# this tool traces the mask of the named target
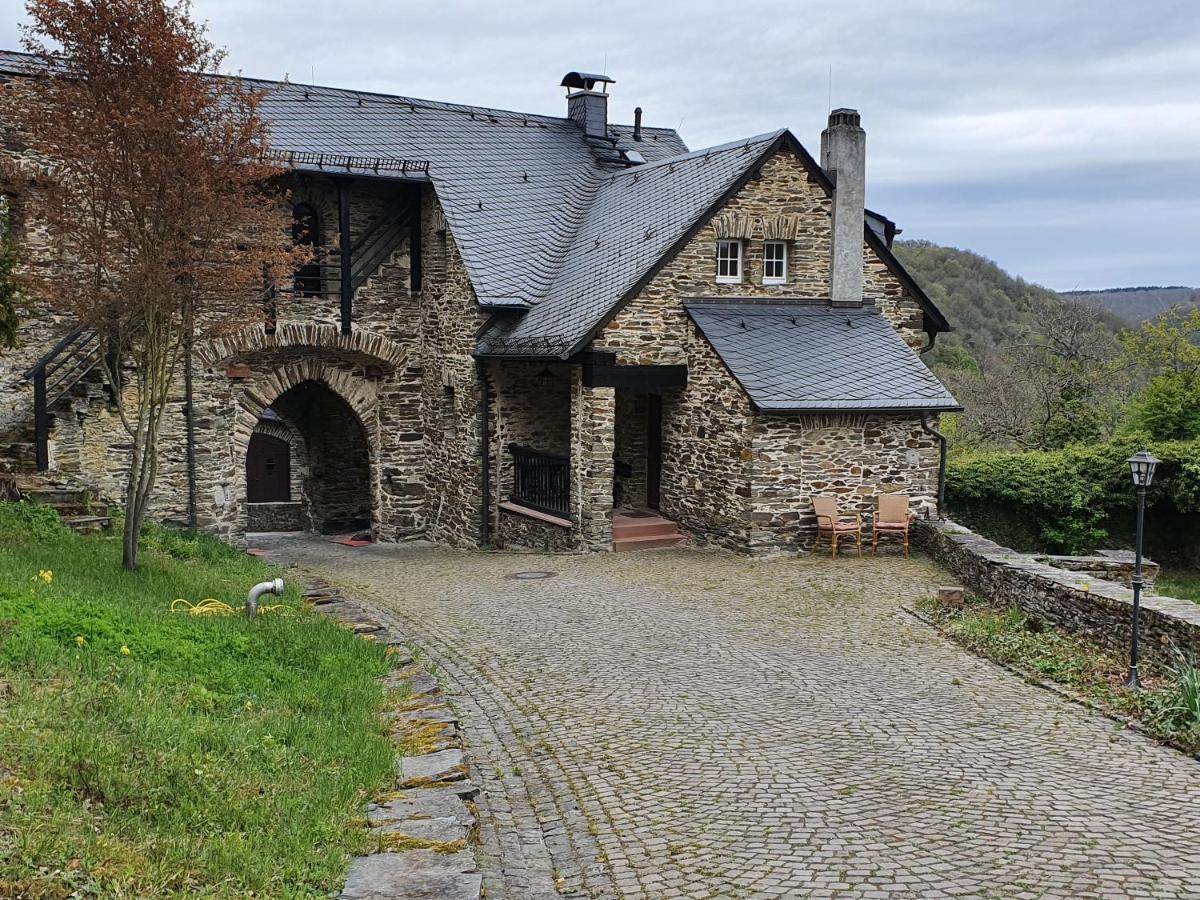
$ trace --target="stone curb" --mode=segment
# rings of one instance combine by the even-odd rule
[[[1200,753],[1192,754],[1147,729],[1141,721],[1109,709],[1082,695],[1054,682],[1046,680],[1030,670],[999,661],[968,648],[955,638],[953,634],[935,620],[914,608],[901,605],[900,610],[928,626],[963,650],[992,665],[1019,677],[1025,682],[1094,712],[1141,735],[1156,744],[1173,750],[1188,758],[1200,760]]]
[[[406,647],[403,637],[374,620],[368,608],[349,598],[317,577],[303,576],[304,595],[317,611],[330,615],[361,638],[384,642],[400,665],[381,680],[386,690],[409,689],[404,705],[389,715],[390,735],[395,742],[410,741],[420,743],[427,752],[421,755],[396,757],[397,790],[377,799],[365,809],[367,822],[379,839],[379,850],[353,859],[339,900],[481,900],[482,876],[472,847],[476,842],[477,817],[472,802],[479,790],[469,781],[468,761],[463,750],[457,715],[442,695],[437,680]]]

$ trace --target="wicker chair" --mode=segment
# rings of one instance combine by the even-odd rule
[[[859,556],[862,557],[862,520],[860,514],[843,515],[838,511],[836,498],[819,496],[812,499],[817,521],[817,534],[813,549],[814,554],[819,548],[822,536],[829,536],[833,559],[837,559],[839,540],[846,536],[854,536],[857,545]]]
[[[910,550],[909,528],[913,516],[909,508],[909,497],[898,494],[880,494],[878,498],[878,510],[873,524],[872,543],[872,556],[876,555],[880,537],[886,535],[896,535],[902,539],[905,556],[909,556]]]

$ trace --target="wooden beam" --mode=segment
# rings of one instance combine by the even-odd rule
[[[582,373],[583,385],[590,387],[606,387],[623,388],[646,392],[654,392],[687,386],[687,365],[639,365],[629,366],[594,364],[584,364]]]
[[[350,231],[350,181],[344,178],[336,180],[339,219],[340,283],[340,300],[341,334],[346,335],[351,333],[353,292],[352,281],[352,253]]]
[[[422,283],[422,217],[421,188],[417,187],[412,193],[412,200],[410,208],[410,291],[415,292],[420,292]]]
[[[49,468],[48,449],[49,423],[46,373],[45,366],[37,368],[34,374],[35,449],[36,467],[38,471],[45,471]]]

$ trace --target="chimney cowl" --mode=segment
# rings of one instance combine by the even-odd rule
[[[861,117],[857,110],[849,108],[839,108],[830,112],[828,122],[828,127],[846,126],[860,128],[861,126]]]
[[[568,117],[579,125],[589,138],[607,138],[607,105],[608,101],[607,86],[616,82],[605,75],[581,72],[570,72],[562,78],[561,86],[567,88]]]

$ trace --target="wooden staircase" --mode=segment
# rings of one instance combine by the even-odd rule
[[[639,510],[620,509],[613,513],[613,551],[624,551],[662,548],[680,546],[685,540],[684,535],[680,533],[677,523],[662,517],[656,513]]]

